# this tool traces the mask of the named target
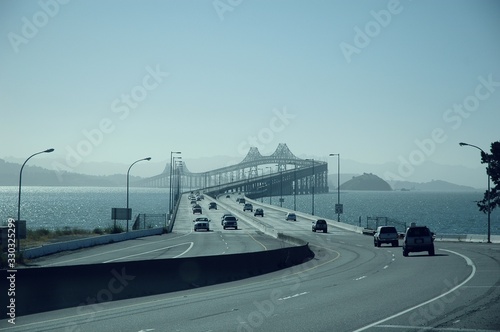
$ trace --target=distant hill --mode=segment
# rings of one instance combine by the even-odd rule
[[[341,190],[357,190],[378,191],[391,191],[392,189],[390,185],[385,181],[379,177],[370,173],[371,174],[365,173],[362,175],[354,177],[350,180],[342,184],[340,187]]]
[[[41,167],[25,165],[22,175],[22,186],[84,186],[103,187],[126,186],[126,174],[120,174],[101,176],[89,175],[67,172],[57,172],[53,170],[49,170]],[[19,174],[21,165],[16,163],[10,163],[0,159],[0,186],[15,186],[19,185]],[[139,177],[130,176],[130,183],[141,178]]]
[[[422,183],[413,182],[405,181],[388,181],[391,186],[394,190],[407,190],[430,191],[478,191],[478,189],[468,186],[459,185],[444,181],[440,180],[431,180],[433,181]]]

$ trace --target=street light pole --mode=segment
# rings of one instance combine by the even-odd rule
[[[490,196],[490,191],[491,187],[490,182],[490,159],[488,155],[482,149],[477,146],[471,144],[460,142],[459,145],[462,146],[468,146],[473,147],[481,151],[482,155],[488,156],[487,157],[488,162],[487,165],[487,175],[488,179],[487,190],[487,243],[491,243],[491,230],[490,232],[491,226],[491,217]]]
[[[21,170],[20,168],[19,180],[18,197],[17,216],[17,221],[20,221],[20,211],[21,193],[22,173],[24,167],[27,162],[33,157],[39,154],[46,153],[50,153],[54,151],[54,150],[55,149],[52,148],[33,154],[26,159],[22,165]],[[16,246],[16,247],[19,252],[19,245]]]
[[[315,201],[314,202],[315,188],[316,181],[315,174],[315,166],[314,159],[307,159],[305,160],[312,161],[313,170],[312,168],[313,175],[312,192],[312,215],[314,215],[314,211]]]
[[[272,182],[271,175],[272,167],[268,166],[265,167],[269,169],[269,175],[270,189],[269,200],[269,204],[272,205],[271,199],[272,195]]]
[[[169,214],[171,217],[172,213],[172,209],[173,197],[172,193],[173,189],[172,181],[173,171],[173,154],[179,154],[182,152],[178,151],[171,151],[170,156],[169,183]]]
[[[336,154],[331,154],[328,156],[337,156],[338,158],[338,164],[337,169],[338,167],[337,186],[337,206],[340,207],[340,154],[338,153]],[[340,222],[340,211],[337,211],[338,218],[337,221]]]
[[[150,161],[151,159],[151,157],[147,157],[147,158],[140,159],[132,163],[129,167],[127,173],[127,195],[126,199],[127,217],[127,233],[129,230],[129,221],[130,217],[129,210],[129,173],[132,166],[141,161]]]
[[[296,197],[297,185],[296,172],[297,168],[297,164],[295,162],[294,167],[294,211],[296,211]]]

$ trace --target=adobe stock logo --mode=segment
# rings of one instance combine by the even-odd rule
[[[296,115],[287,112],[286,106],[281,110],[273,109],[274,116],[271,117],[267,126],[259,130],[256,135],[250,136],[245,140],[240,143],[237,148],[239,155],[246,155],[250,147],[256,147],[260,150],[264,150],[265,146],[274,141],[276,134],[281,132],[285,130],[285,128],[291,124],[291,120],[295,119]]]
[[[491,97],[494,92],[500,87],[500,81],[494,81],[491,73],[485,79],[482,75],[478,77],[478,83],[475,88],[474,93],[465,97],[461,103],[456,103],[445,111],[442,117],[445,123],[450,124],[452,130],[458,130],[461,126],[464,120],[468,118],[478,110],[481,104]],[[406,178],[410,177],[414,172],[417,166],[422,165],[429,157],[435,153],[439,145],[447,141],[448,137],[444,128],[438,127],[432,130],[429,137],[422,139],[415,139],[414,142],[417,148],[411,151],[406,157],[399,155],[398,175],[388,171],[384,175],[385,179],[402,181]]]
[[[89,156],[93,153],[94,149],[101,145],[109,135],[115,131],[117,120],[110,117],[104,117],[99,121],[95,127],[89,129],[85,128],[81,131],[83,138],[73,146],[67,145],[65,163],[53,162],[52,165],[60,181],[62,181],[62,171],[72,171],[82,163],[85,157]],[[118,98],[112,101],[110,106],[111,112],[115,114],[120,121],[124,121],[131,115],[132,111],[138,109],[141,103],[146,99],[150,92],[158,88],[165,78],[170,74],[161,70],[159,64],[154,68],[147,65],[145,69],[147,73],[143,77],[141,84],[132,87],[128,93],[124,93]]]
[[[31,20],[24,16],[21,20],[22,24],[20,32],[20,35],[10,31],[7,36],[9,40],[10,44],[16,54],[20,51],[19,47],[23,44],[25,45],[38,35],[39,31],[49,23],[50,19],[54,18],[60,12],[60,6],[69,3],[69,0],[40,0],[38,3],[41,9],[32,15]]]
[[[224,16],[226,12],[231,12],[243,2],[243,0],[214,0],[212,4],[219,17],[220,21],[224,21]]]
[[[377,12],[372,10],[369,14],[374,18],[365,24],[364,30],[357,26],[353,27],[355,34],[353,40],[353,44],[343,42],[339,45],[342,52],[347,63],[351,63],[353,54],[359,55],[363,49],[369,46],[373,38],[375,38],[381,33],[382,29],[388,27],[392,20],[393,16],[400,14],[403,10],[399,0],[390,0],[387,5],[387,9],[382,9]]]

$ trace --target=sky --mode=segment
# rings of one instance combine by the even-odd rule
[[[26,158],[36,152],[54,147],[54,153],[35,157],[30,163],[36,165],[38,159],[54,160],[53,168],[78,172],[86,162],[113,162],[127,164],[144,157],[168,162],[171,151],[181,151],[184,160],[228,156],[237,162],[243,159],[250,146],[257,146],[263,155],[271,154],[279,143],[286,143],[294,155],[327,160],[330,153],[341,153],[342,159],[369,164],[394,163],[384,178],[410,179],[433,163],[466,167],[476,174],[484,174],[478,149],[458,146],[458,142],[467,142],[488,151],[492,142],[500,140],[500,1],[449,0],[437,1],[231,0],[136,1],[58,0],[0,0],[0,158]],[[423,177],[436,178],[427,173]]]

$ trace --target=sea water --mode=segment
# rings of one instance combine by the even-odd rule
[[[408,225],[413,222],[430,227],[435,234],[487,234],[487,215],[479,210],[476,202],[483,198],[483,192],[386,191],[375,192],[369,191],[341,191],[340,202],[343,206],[343,214],[339,215],[342,222],[364,227],[367,223],[367,218],[384,217]],[[116,187],[111,188],[93,187],[45,187],[27,186],[22,188],[20,212],[22,220],[26,220],[29,229],[45,228],[54,230],[66,227],[92,230],[96,228],[105,228],[112,225],[111,208],[126,208],[126,188]],[[142,188],[130,187],[129,192],[129,206],[132,210],[132,215],[143,214],[165,214],[169,208],[169,194],[167,188]],[[17,219],[18,186],[2,186],[0,190],[0,224],[5,223],[9,217]],[[338,192],[332,192],[327,194],[316,194],[314,198],[314,216],[337,220],[335,205],[338,200]],[[312,195],[283,196],[282,207],[312,214]],[[491,234],[500,235],[500,213],[494,209],[491,215]],[[274,196],[271,201],[273,205],[280,206],[279,197]],[[269,204],[269,196],[258,200]]]

